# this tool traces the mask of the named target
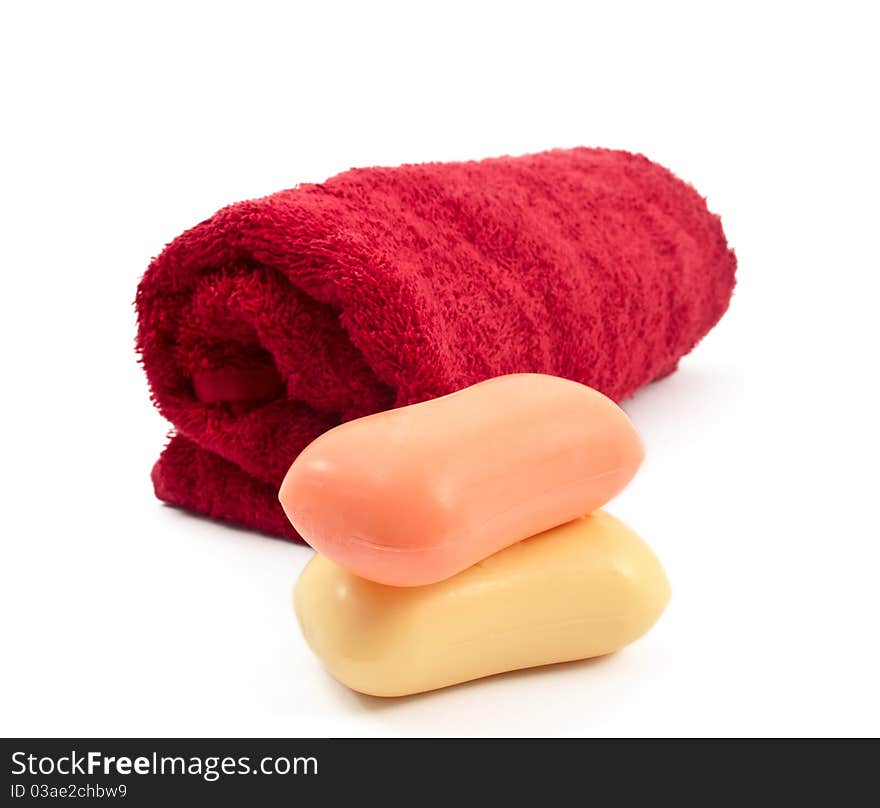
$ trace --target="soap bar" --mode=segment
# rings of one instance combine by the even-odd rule
[[[278,497],[294,528],[318,551],[365,578],[397,586],[423,585],[445,579],[510,544],[597,509],[626,486],[643,459],[642,443],[626,415],[615,403],[597,391],[573,381],[543,374],[516,374],[492,379],[443,397],[350,421],[323,434],[304,449],[287,473]]]
[[[511,670],[611,654],[644,634],[662,614],[671,594],[664,571],[648,546],[629,528],[602,510],[516,543],[447,580],[423,587],[394,587],[362,579],[324,556],[316,555],[306,566],[295,588],[295,608],[305,640],[333,677],[356,691],[377,696],[399,696],[430,690]]]

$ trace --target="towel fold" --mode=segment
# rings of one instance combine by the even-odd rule
[[[138,347],[156,405],[174,426],[173,437],[152,471],[156,494],[165,501],[277,535],[296,538],[275,496],[286,470],[302,448],[322,432],[344,420],[446,394],[489,377],[514,372],[540,372],[573,378],[619,401],[644,384],[669,373],[726,311],[733,288],[736,263],[718,221],[695,190],[641,155],[581,148],[471,162],[351,170],[318,185],[307,185],[227,207],[171,242],[148,268],[137,291]]]

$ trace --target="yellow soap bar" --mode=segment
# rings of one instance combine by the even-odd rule
[[[438,583],[415,587],[394,587],[360,578],[324,556],[316,555],[305,568],[294,591],[295,609],[306,641],[330,673],[353,690],[377,696],[398,696],[426,691],[506,671],[598,656],[616,651],[643,635],[657,621],[671,596],[667,578],[652,550],[629,528],[606,512],[598,511],[519,542]]]

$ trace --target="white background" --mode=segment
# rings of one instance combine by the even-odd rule
[[[3,3],[0,21],[2,222],[2,583],[1,732],[28,735],[662,735],[877,734],[880,730],[878,421],[878,26],[869,3],[558,4],[544,1],[524,5],[327,3]],[[153,410],[133,349],[133,300],[139,275],[168,240],[228,202],[323,178],[352,166],[518,154],[580,143],[641,151],[695,184],[719,213],[739,259],[739,284],[729,314],[675,374],[625,403],[647,444],[648,460],[632,486],[609,507],[654,546],[673,582],[673,603],[651,634],[613,658],[503,676],[422,696],[386,701],[356,695],[327,677],[300,637],[289,602],[293,583],[312,551],[179,513],[155,501],[148,476],[168,427]]]

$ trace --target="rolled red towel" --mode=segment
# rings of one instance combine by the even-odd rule
[[[318,185],[307,185],[227,207],[174,240],[151,264],[137,290],[138,346],[156,403],[176,431],[152,472],[157,495],[165,501],[293,539],[275,493],[289,465],[307,442],[342,420],[452,392],[488,377],[515,372],[542,372],[576,379],[618,400],[671,370],[726,311],[734,284],[735,256],[727,246],[721,225],[695,190],[644,157],[623,152],[582,148],[472,162],[351,170]]]

